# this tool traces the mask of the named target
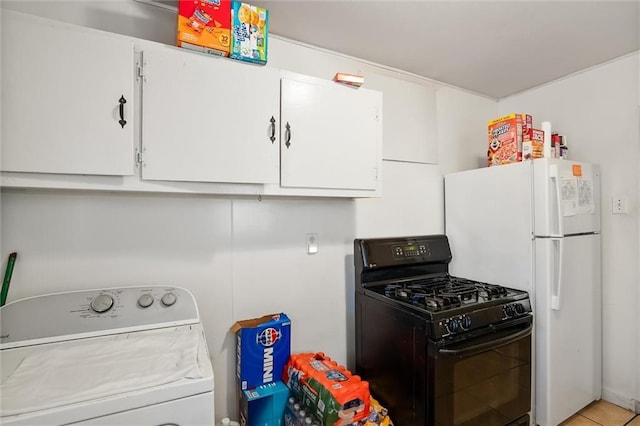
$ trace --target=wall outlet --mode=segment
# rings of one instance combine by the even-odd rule
[[[615,214],[624,214],[628,212],[627,209],[627,199],[625,196],[619,195],[617,196],[613,196],[612,199],[612,213]]]

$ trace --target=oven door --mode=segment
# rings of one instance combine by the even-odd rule
[[[429,342],[429,360],[428,387],[432,404],[427,408],[429,420],[428,424],[441,426],[462,425],[481,425],[485,426],[515,424],[528,424],[528,416],[531,406],[531,338],[532,322],[531,317],[527,316],[493,329],[488,333],[465,340],[454,342]]]

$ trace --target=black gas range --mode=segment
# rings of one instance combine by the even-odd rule
[[[451,254],[447,237],[443,235],[374,239],[358,239],[354,241],[356,321],[356,372],[369,382],[373,394],[390,410],[391,417],[397,425],[528,425],[531,397],[531,338],[532,320],[529,296],[523,291],[449,275],[448,270]]]

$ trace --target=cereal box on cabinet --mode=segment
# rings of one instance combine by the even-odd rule
[[[236,1],[232,1],[231,10],[232,27],[231,28],[232,42],[230,54],[230,58],[262,64],[266,64],[267,60],[268,46],[268,10],[246,3]]]
[[[231,21],[231,0],[179,0],[178,7],[177,46],[220,56],[229,56],[231,37],[230,33]]]

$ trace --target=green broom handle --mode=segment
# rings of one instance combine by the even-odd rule
[[[0,295],[0,306],[4,306],[7,298],[10,283],[17,254],[16,252],[12,252],[9,256]]]

